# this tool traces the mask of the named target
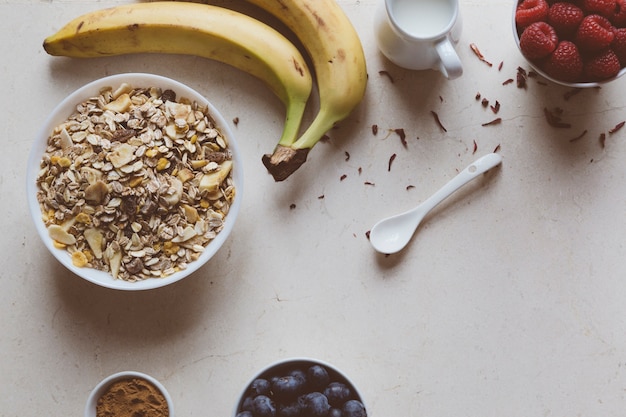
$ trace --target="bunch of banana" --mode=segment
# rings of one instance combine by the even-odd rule
[[[263,156],[263,163],[277,182],[287,178],[305,162],[309,151],[335,124],[349,115],[363,98],[367,79],[365,59],[361,43],[352,25],[335,0],[247,0],[278,18],[297,36],[309,55],[314,67],[319,95],[319,111],[306,130],[298,137],[306,104],[312,88],[311,75],[301,54],[284,36],[254,18],[217,6],[184,2],[156,2],[135,4],[97,11],[81,16],[44,41],[44,48],[49,54],[76,57],[90,57],[150,52],[192,54],[222,61],[248,72],[266,82],[286,105],[286,118],[283,133],[273,153]]]
[[[280,142],[291,143],[297,139],[306,105],[312,89],[312,77],[307,65],[299,50],[285,37],[273,28],[249,16],[220,7],[194,3],[154,2],[124,5],[85,14],[71,21],[56,33],[44,40],[43,47],[50,55],[80,58],[98,57],[137,53],[163,53],[195,55],[223,62],[254,75],[266,84],[286,106],[285,124]]]

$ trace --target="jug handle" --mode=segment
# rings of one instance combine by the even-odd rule
[[[435,47],[440,59],[439,69],[445,77],[451,80],[458,78],[462,75],[463,71],[462,65],[460,59],[449,38],[446,37],[436,43]]]

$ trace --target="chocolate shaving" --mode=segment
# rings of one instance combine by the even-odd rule
[[[501,118],[497,118],[490,121],[491,122],[484,123],[480,126],[488,126],[500,124],[502,121],[502,119]]]
[[[377,135],[378,133],[378,126],[377,124],[373,124],[372,127],[372,131],[373,135]]]
[[[485,63],[490,67],[494,66],[493,65],[491,62],[487,61],[476,45],[473,42],[472,44],[471,42],[470,47],[474,53],[479,59],[481,61]]]
[[[345,156],[345,161],[349,161],[350,157],[350,156],[349,152],[346,151],[344,152]]]
[[[495,104],[491,106],[490,107],[494,114],[497,114],[499,112],[500,108],[500,104],[498,100],[496,100]]]
[[[516,75],[517,83],[517,87],[523,89],[527,88],[527,72],[522,67],[518,67],[517,70],[517,77]]]
[[[389,159],[388,166],[388,171],[391,171],[391,167],[393,162],[395,159],[397,155],[394,152],[394,155],[393,153]]]
[[[388,78],[392,84],[394,83],[394,79],[393,78],[389,73],[389,72],[385,70],[381,70],[380,72],[379,70],[379,75],[384,76]]]
[[[503,61],[501,61],[498,66],[498,71],[501,71],[503,67]]]
[[[318,199],[324,199],[325,197],[325,195],[321,194],[323,195],[318,196]]]
[[[564,92],[563,98],[567,101],[572,97],[581,92],[582,92],[582,89],[578,88],[575,88],[571,90],[565,93]]]
[[[478,146],[475,140],[473,142],[473,150],[472,154],[475,154],[477,152]]]
[[[290,204],[290,209],[292,210],[296,208],[296,204],[295,203],[291,203],[293,204]]]
[[[394,131],[400,138],[402,144],[406,149],[407,147],[406,135],[404,129],[400,128],[396,129]]]
[[[347,177],[346,173],[345,175],[344,173],[342,176],[341,174],[340,181],[341,181],[345,180]]]
[[[438,126],[445,132],[447,132],[447,130],[443,125],[440,120],[439,116],[436,112],[431,110],[430,112]]]
[[[364,184],[364,185],[375,186],[375,184],[374,183],[369,181],[365,181]]]
[[[510,78],[506,80],[502,83],[503,86],[506,85],[510,84],[514,82],[514,79]]]
[[[550,126],[557,128],[570,128],[571,124],[562,121],[560,116],[562,113],[562,109],[556,108],[552,111],[551,111],[544,107],[544,114],[547,121]]]
[[[483,98],[481,102],[482,106],[486,108],[488,105],[489,107],[489,100],[485,98]]]
[[[406,188],[407,191],[414,188],[416,187],[413,185],[407,185]]]
[[[233,120],[233,123],[236,127],[239,123],[239,117],[235,117]]]
[[[475,98],[476,101],[479,101],[481,99],[481,95],[480,92],[477,92]]]
[[[570,138],[570,142],[574,142],[579,140],[583,138],[587,133],[588,131],[585,129],[581,134],[571,139]]]
[[[605,133],[601,133],[599,137],[600,146],[605,149],[606,135]]]
[[[494,148],[493,153],[498,153],[496,152],[500,151],[501,147],[501,145],[499,144]]]
[[[610,134],[612,134],[620,130],[626,123],[626,121],[623,121],[619,123],[614,127],[607,132]]]

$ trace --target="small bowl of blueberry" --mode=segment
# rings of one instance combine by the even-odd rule
[[[513,10],[513,28],[515,41],[520,51],[534,70],[548,80],[568,87],[581,88],[596,87],[621,77],[626,71],[626,2],[619,0],[515,0]]]
[[[294,358],[280,361],[265,368],[258,373],[251,379],[242,392],[235,407],[234,417],[367,417],[366,409],[362,397],[353,383],[340,371],[333,366],[320,360],[305,358]]]

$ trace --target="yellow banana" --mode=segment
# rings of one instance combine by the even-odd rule
[[[296,47],[281,34],[269,26],[249,16],[220,7],[194,3],[151,2],[123,5],[88,13],[73,20],[55,34],[45,39],[43,46],[50,55],[84,58],[140,53],[166,53],[194,55],[220,61],[252,74],[267,84],[286,106],[286,119],[280,143],[291,143],[297,138],[306,104],[312,88],[312,77],[305,61]]]
[[[367,79],[366,63],[361,42],[352,24],[335,0],[246,0],[278,18],[297,36],[310,56],[313,65],[317,83],[320,103],[318,114],[299,139],[293,143],[281,140],[272,155],[265,155],[262,160],[276,181],[284,180],[305,162],[309,151],[335,123],[347,117],[361,101],[364,95]]]

